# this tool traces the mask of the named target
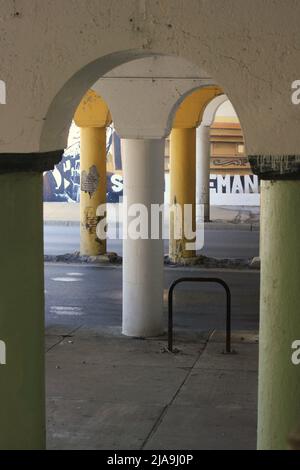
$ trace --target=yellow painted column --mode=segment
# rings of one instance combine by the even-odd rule
[[[173,261],[177,261],[183,258],[190,258],[196,256],[195,250],[188,247],[186,243],[192,243],[196,239],[188,239],[191,230],[195,232],[196,226],[196,208],[195,204],[196,200],[196,128],[177,128],[172,130],[170,137],[170,204],[171,208],[170,217],[170,233],[169,256]],[[188,234],[185,229],[184,224],[184,220],[190,221]],[[181,225],[179,233],[175,227],[176,222]],[[177,205],[178,209],[173,210]],[[178,236],[181,230],[181,237]]]
[[[170,136],[170,227],[169,256],[171,260],[176,262],[182,259],[189,259],[196,256],[195,244],[196,240],[195,231],[196,233],[196,129],[201,122],[204,110],[208,103],[215,97],[223,93],[219,87],[213,86],[201,88],[188,95],[178,108],[173,121],[173,129]]]
[[[80,254],[92,256],[101,255],[106,253],[106,238],[99,239],[96,233],[96,228],[100,218],[97,214],[97,209],[101,204],[103,208],[106,203],[106,128],[102,127],[81,127],[80,134],[81,141],[80,146],[81,150],[80,155],[81,186],[80,199]]]
[[[81,172],[80,213],[80,254],[90,256],[102,255],[106,253],[106,236],[101,234],[101,239],[97,234],[97,225],[101,217],[97,215],[98,206],[102,206],[101,211],[98,212],[102,217],[106,217],[106,128],[111,122],[111,116],[108,108],[106,104],[100,96],[91,89],[84,96],[77,109],[74,118],[75,122],[81,129],[81,137],[80,166]]]

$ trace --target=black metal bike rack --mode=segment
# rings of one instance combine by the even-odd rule
[[[229,287],[226,282],[219,278],[209,277],[181,277],[176,280],[170,285],[168,293],[168,350],[173,353],[173,293],[175,288],[179,283],[188,282],[194,282],[215,283],[219,284],[225,288],[226,294],[226,353],[231,353],[231,293]]]

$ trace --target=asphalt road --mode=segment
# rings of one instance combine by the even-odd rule
[[[51,331],[59,334],[60,330],[71,332],[83,325],[90,328],[121,327],[122,296],[122,267],[103,267],[87,265],[45,263],[46,322]],[[224,329],[225,321],[225,295],[222,287],[214,284],[201,284],[192,283],[177,286],[175,294],[174,309],[174,327],[195,330]],[[199,276],[211,276],[220,277],[226,281],[231,289],[232,299],[232,327],[239,330],[258,329],[259,293],[259,271],[207,270],[187,270],[176,268],[166,268],[165,273],[165,325],[167,325],[167,288],[173,280],[184,275]]]
[[[250,258],[259,255],[259,232],[247,230],[210,230],[206,228],[205,233],[202,254],[219,258]],[[44,240],[45,254],[54,255],[73,252],[79,250],[79,226],[57,225],[44,225]],[[108,240],[108,251],[116,252],[121,255],[122,253],[122,240]],[[168,253],[168,241],[165,239],[165,253]]]

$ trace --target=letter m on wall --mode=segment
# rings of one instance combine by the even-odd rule
[[[4,341],[0,340],[0,365],[5,365],[6,363],[6,346]]]
[[[6,104],[6,85],[4,81],[0,80],[0,104]]]

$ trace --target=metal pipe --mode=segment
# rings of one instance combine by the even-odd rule
[[[171,353],[173,350],[173,293],[175,288],[177,284],[185,282],[196,282],[217,283],[223,286],[225,290],[226,294],[226,353],[231,353],[231,293],[228,284],[220,278],[206,277],[182,277],[172,282],[169,288],[168,295],[168,349]]]

